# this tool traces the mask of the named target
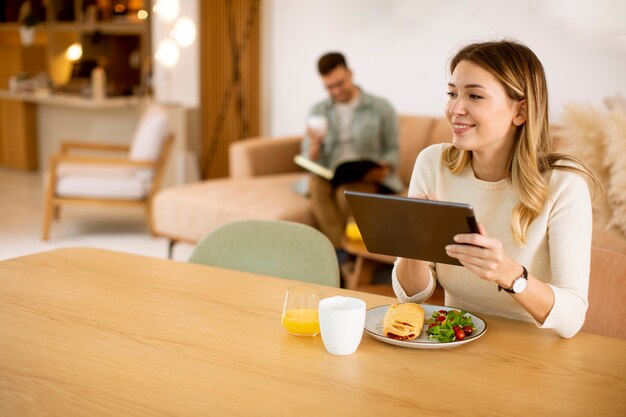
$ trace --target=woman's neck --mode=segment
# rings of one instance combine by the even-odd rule
[[[471,165],[475,177],[480,180],[490,182],[496,182],[508,177],[509,176],[508,167],[508,163],[511,153],[513,150],[511,145],[511,149],[481,150],[472,152],[472,158]]]

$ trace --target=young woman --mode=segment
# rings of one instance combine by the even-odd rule
[[[544,69],[536,56],[528,47],[513,41],[499,41],[468,45],[459,51],[451,61],[448,88],[449,99],[445,111],[452,128],[452,144],[433,145],[421,152],[416,161],[409,189],[409,196],[467,203],[473,205],[481,234],[461,234],[446,248],[448,255],[458,259],[463,267],[400,258],[396,261],[392,278],[395,293],[402,302],[421,302],[433,294],[436,278],[444,289],[446,304],[478,313],[493,314],[515,319],[533,321],[541,328],[552,329],[562,337],[572,337],[581,329],[585,318],[589,277],[592,224],[591,201],[587,179],[599,190],[600,185],[595,176],[578,159],[553,152],[548,126],[548,97]]]

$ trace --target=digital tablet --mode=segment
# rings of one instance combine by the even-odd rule
[[[455,265],[460,265],[458,260],[447,255],[444,246],[455,243],[453,237],[458,234],[471,233],[478,233],[478,228],[472,207],[467,204],[456,203],[350,191],[346,191],[345,195],[365,244],[369,252]]]

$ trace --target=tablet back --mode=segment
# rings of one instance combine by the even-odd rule
[[[447,256],[444,246],[455,243],[452,238],[457,234],[466,233],[479,233],[472,207],[466,204],[426,200],[395,196],[346,191],[345,195],[367,248],[369,252],[455,265],[460,265],[457,259]]]

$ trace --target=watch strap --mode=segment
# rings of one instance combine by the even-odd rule
[[[516,280],[521,278],[526,279],[528,278],[528,272],[526,268],[522,265],[523,270],[521,275],[517,277],[513,280],[513,284],[514,284]],[[513,289],[513,285],[509,288],[505,288],[498,285],[498,291],[504,291],[510,293],[516,293]]]

